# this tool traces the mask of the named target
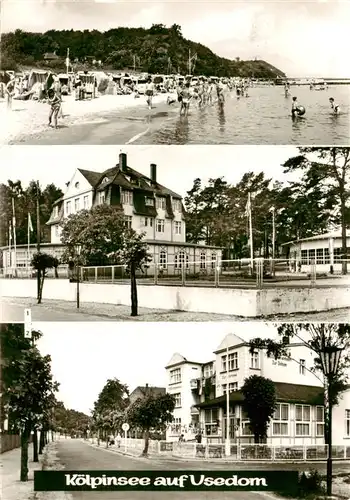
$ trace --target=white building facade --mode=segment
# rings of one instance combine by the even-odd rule
[[[139,233],[145,233],[145,240],[148,245],[152,260],[148,274],[151,274],[152,262],[159,264],[162,274],[178,274],[183,272],[199,274],[215,274],[217,263],[222,257],[222,249],[218,247],[186,243],[186,216],[181,195],[159,184],[157,180],[157,165],[150,164],[150,177],[146,177],[128,166],[126,154],[120,153],[118,164],[102,173],[81,169],[77,169],[69,182],[63,196],[55,202],[48,224],[51,231],[51,242],[44,245],[45,251],[58,257],[64,252],[61,240],[62,224],[66,218],[84,209],[88,210],[99,205],[107,204],[123,209],[126,221],[126,225]],[[16,251],[8,247],[2,247],[4,275],[10,274],[15,266],[18,274],[28,269],[31,258],[36,251],[35,245],[17,245]]]
[[[229,426],[231,444],[254,444],[254,439],[249,428],[249,421],[242,408],[243,395],[240,391],[246,378],[252,375],[258,375],[270,379],[275,383],[277,402],[277,407],[268,429],[267,444],[276,445],[309,445],[324,444],[324,399],[322,381],[310,371],[314,364],[314,357],[309,349],[302,344],[292,343],[288,345],[290,357],[277,361],[267,357],[263,350],[250,353],[249,346],[245,341],[234,334],[229,334],[215,351],[215,357],[212,362],[201,364],[188,360],[179,354],[174,354],[166,367],[168,379],[167,392],[175,396],[177,403],[174,413],[174,422],[168,427],[167,436],[168,441],[177,441],[182,434],[184,440],[193,441],[200,433],[204,441],[211,443],[222,443],[226,439],[227,419],[227,389],[229,393]],[[338,406],[334,407],[333,443],[341,445],[350,442],[350,413],[350,390],[344,393]]]
[[[341,230],[331,232],[302,239],[287,243],[282,246],[288,251],[289,257],[290,267],[301,272],[311,272],[314,265],[317,272],[326,273],[331,272],[331,266],[334,273],[341,273],[343,260],[350,260],[350,230],[347,230],[347,254],[343,253],[342,247]]]

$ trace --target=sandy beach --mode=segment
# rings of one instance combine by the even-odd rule
[[[48,124],[49,106],[47,103],[41,103],[31,100],[26,101],[20,100],[13,100],[12,109],[8,110],[4,99],[0,99],[0,145],[6,145],[12,143],[25,143],[27,138],[34,135],[40,136],[49,130]],[[74,95],[63,96],[62,101],[63,118],[59,119],[59,128],[65,128],[79,125],[95,123],[97,124],[103,120],[103,115],[110,112],[124,112],[129,109],[133,109],[137,108],[147,110],[146,98],[143,96],[136,98],[132,95],[109,95],[99,96],[95,99],[80,101],[75,100]],[[167,94],[159,94],[154,97],[153,102],[155,105],[166,104]],[[51,130],[54,133],[59,131]]]

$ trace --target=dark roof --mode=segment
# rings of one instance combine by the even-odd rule
[[[274,383],[276,390],[276,398],[278,402],[307,404],[314,405],[324,405],[324,388],[318,387],[292,384],[286,383],[276,382]],[[224,406],[226,403],[226,395],[195,405],[200,408],[206,408],[216,406]],[[230,394],[230,402],[234,402],[239,403],[243,401],[244,397],[242,391],[235,391]]]
[[[80,169],[77,170],[87,179],[87,180],[94,188],[96,184],[97,185],[101,177],[101,173],[96,172],[88,170]]]
[[[145,392],[148,390],[152,392],[150,393],[157,394],[165,394],[166,392],[166,388],[161,387],[149,386],[148,387],[144,386],[137,386],[134,390],[130,395],[131,396],[134,392],[138,391]]]
[[[56,55],[58,54],[47,52],[49,53],[45,53],[44,55],[44,59],[57,59],[60,57]]]
[[[150,244],[154,244],[155,243],[159,245],[168,246],[166,245],[170,246],[176,244],[177,246],[190,247],[196,247],[196,248],[205,250],[208,249],[217,250],[222,249],[225,247],[220,247],[209,245],[200,245],[192,243],[184,242],[172,241],[158,240],[146,239],[145,241]]]

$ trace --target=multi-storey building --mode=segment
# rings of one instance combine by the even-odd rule
[[[214,360],[205,364],[188,360],[178,353],[174,354],[166,367],[168,379],[167,392],[174,395],[177,403],[172,424],[168,426],[167,440],[178,440],[182,434],[186,440],[192,440],[200,433],[208,442],[215,443],[223,442],[226,438],[227,422],[227,403],[229,403],[229,428],[231,443],[253,443],[254,439],[249,428],[249,421],[242,408],[243,395],[240,390],[246,378],[255,374],[271,379],[275,383],[277,407],[268,429],[267,443],[284,445],[301,444],[324,444],[324,399],[322,377],[317,378],[311,369],[314,365],[314,356],[311,350],[299,343],[287,344],[290,356],[278,361],[268,358],[265,351],[261,350],[251,353],[247,342],[234,334],[228,334],[216,350]],[[343,393],[338,406],[334,408],[334,422],[339,421],[342,425],[333,425],[334,443],[342,444],[343,440],[350,438],[350,390]]]
[[[217,259],[221,259],[222,249],[218,247],[186,243],[186,215],[181,196],[157,182],[157,167],[154,163],[150,165],[150,177],[145,176],[128,166],[126,154],[120,153],[119,162],[116,166],[101,173],[89,170],[77,169],[71,179],[63,196],[55,202],[50,218],[47,224],[51,229],[51,243],[43,245],[44,250],[60,258],[63,251],[61,240],[62,223],[67,217],[84,209],[88,210],[98,205],[106,204],[121,208],[125,214],[126,224],[137,232],[145,234],[145,238],[154,262],[160,265],[163,272],[173,273],[185,268],[187,272],[202,273],[214,273]],[[8,247],[2,249],[4,268],[11,268],[16,261],[16,268],[26,268],[36,250],[33,244],[28,251],[27,245],[17,245],[16,258],[13,257],[14,249],[10,252]]]

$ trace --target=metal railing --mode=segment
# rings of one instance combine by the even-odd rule
[[[229,459],[236,461],[326,461],[329,453],[327,445],[279,445],[257,444],[231,444]],[[149,440],[149,453],[161,456],[171,456],[179,458],[228,458],[225,454],[225,443],[209,444],[199,443],[195,442],[159,441]],[[137,452],[141,453],[144,448],[144,440],[128,438],[127,440],[122,439],[120,443],[120,450],[132,453]],[[332,450],[332,458],[335,460],[350,460],[350,445],[333,445]],[[93,444],[97,444],[97,438],[89,439]],[[118,450],[118,444],[114,444],[110,448]]]
[[[185,259],[172,262],[154,263],[144,266],[142,270],[137,270],[136,275],[139,284],[152,285],[222,287],[256,288],[260,289],[271,286],[299,286],[312,287],[324,284],[342,284],[347,278],[343,276],[343,281],[339,280],[342,270],[342,263],[346,261],[350,272],[350,260],[335,260],[331,270],[329,262],[324,261],[320,262],[314,261],[306,263],[302,261],[298,263],[294,260],[289,259],[266,259],[262,258],[229,260],[225,259],[190,261]],[[110,265],[108,266],[83,266],[79,268],[80,283],[129,284],[130,276],[126,265]],[[35,272],[27,268],[21,268],[13,269],[2,269],[1,278],[35,278]],[[70,271],[67,266],[59,266],[56,273],[53,269],[47,271],[47,278],[61,278],[65,279],[76,276],[76,271]]]

